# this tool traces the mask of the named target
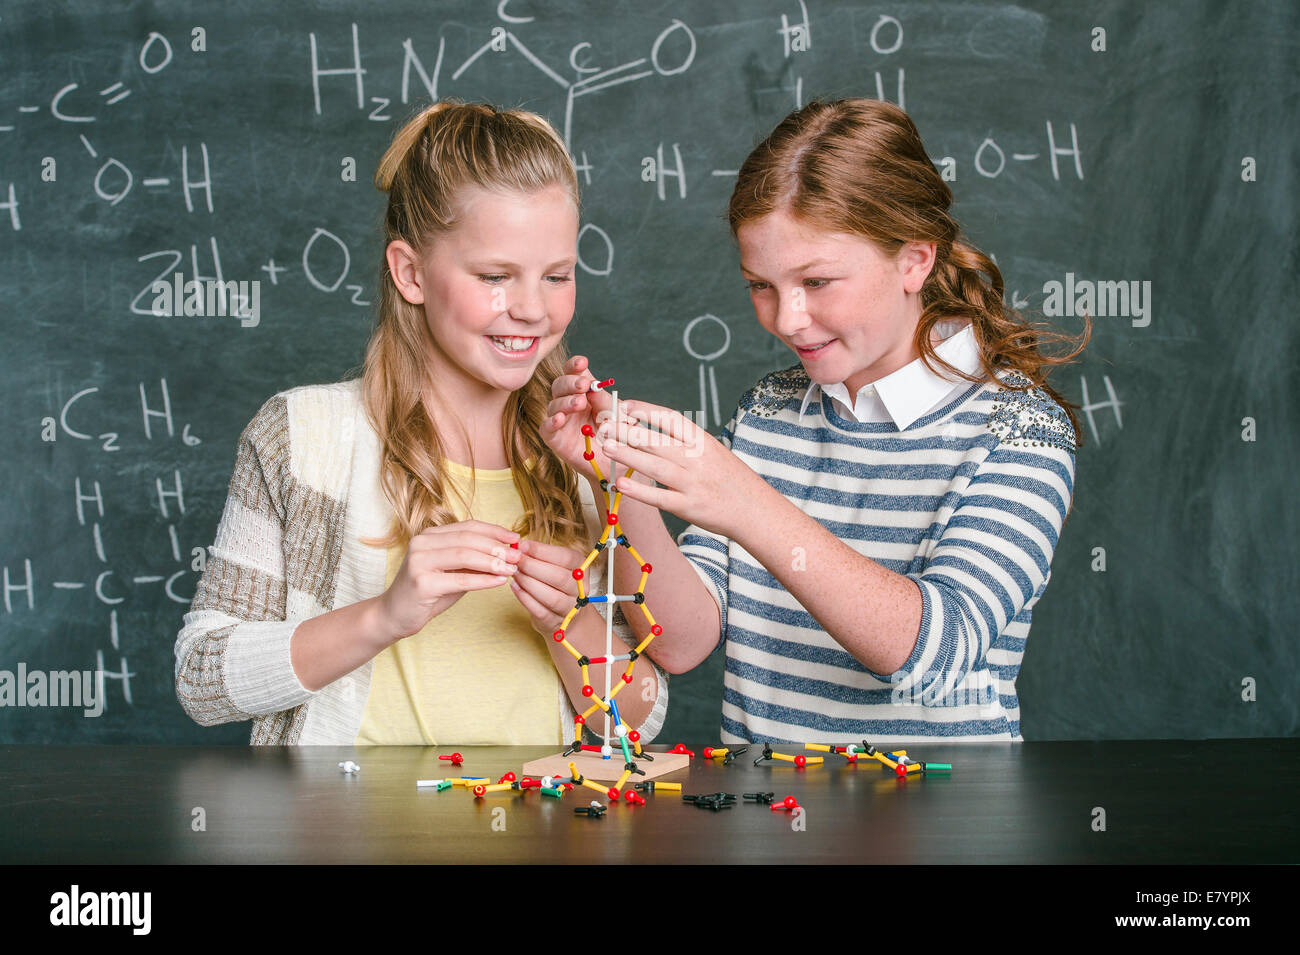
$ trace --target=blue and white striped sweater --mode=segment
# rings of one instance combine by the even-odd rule
[[[786,742],[867,740],[881,745],[923,738],[951,740],[1021,740],[1019,706],[1015,686],[1035,605],[1050,578],[1050,561],[1073,494],[1075,436],[1064,411],[1041,389],[1017,390],[995,383],[976,384],[900,432],[893,423],[859,423],[841,418],[827,396],[798,415],[808,380],[801,367],[764,377],[745,397],[720,437],[727,446],[782,494],[858,552],[917,582],[923,598],[921,630],[912,656],[896,674],[873,674],[832,639],[774,577],[737,544],[692,525],[678,539],[679,547],[710,586],[719,605],[727,654],[721,727],[724,742],[759,740]],[[1015,373],[1003,373],[1006,384],[1029,384]]]

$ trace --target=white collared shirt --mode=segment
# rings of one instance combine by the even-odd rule
[[[855,399],[851,399],[846,385],[842,382],[823,386],[811,382],[799,411],[800,420],[807,409],[824,392],[835,401],[837,410],[848,419],[862,423],[892,421],[900,431],[972,384],[962,379],[948,377],[930,370],[920,357],[902,368],[860,388]],[[933,331],[943,340],[934,348],[937,356],[963,372],[977,375],[981,367],[978,347],[971,324],[962,318],[937,322]]]

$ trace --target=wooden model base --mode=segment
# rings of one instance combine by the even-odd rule
[[[522,769],[524,774],[534,778],[549,776],[570,776],[569,763],[574,762],[580,775],[601,782],[615,782],[623,772],[625,765],[621,749],[616,749],[610,759],[603,759],[599,754],[586,751],[568,756],[560,754],[539,758],[525,764]],[[660,777],[689,767],[690,759],[688,755],[652,751],[653,761],[643,759],[635,760],[638,768],[646,775],[635,774],[628,780],[628,785]]]

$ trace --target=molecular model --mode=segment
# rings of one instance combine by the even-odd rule
[[[553,634],[553,638],[572,654],[581,670],[583,695],[591,699],[592,704],[586,711],[575,716],[574,742],[564,755],[583,751],[598,752],[607,760],[613,753],[612,739],[617,739],[625,760],[624,772],[610,791],[613,799],[633,773],[639,773],[633,757],[649,760],[654,758],[642,750],[639,733],[628,726],[621,717],[615,698],[624,687],[632,683],[636,662],[662,630],[646,605],[644,591],[652,566],[644,561],[622,532],[617,515],[622,492],[611,493],[610,484],[596,463],[591,440],[595,433],[590,424],[582,427],[585,446],[584,458],[591,463],[605,498],[608,525],[581,565],[572,572],[578,588],[578,599]],[[634,603],[650,623],[650,632],[642,642],[627,653],[613,653],[613,617],[615,608],[610,606],[606,615],[606,643],[604,656],[588,657],[567,641],[566,631],[576,615],[589,604]],[[611,593],[614,577],[614,549],[623,546],[640,566],[641,576],[635,594],[621,595]],[[608,552],[608,570],[606,576],[606,594],[588,595],[584,582],[587,572],[602,551]],[[601,746],[583,744],[583,727],[598,710],[605,714]],[[591,679],[590,666],[604,666],[604,694],[596,692]],[[610,390],[613,421],[618,422],[618,393]],[[589,390],[593,392],[614,384],[614,379],[591,383]],[[614,665],[625,661],[627,665],[619,680],[614,679]],[[635,472],[629,467],[624,477],[629,477]]]

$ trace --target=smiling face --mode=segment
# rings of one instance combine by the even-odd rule
[[[540,361],[557,346],[574,313],[578,212],[568,192],[557,185],[534,193],[496,193],[468,186],[457,196],[458,224],[450,233],[433,240],[422,258],[404,242],[391,243],[386,254],[396,285],[406,301],[422,306],[431,337],[430,372],[442,397],[453,402],[482,400],[490,394],[500,397],[528,383]]]
[[[748,283],[758,322],[797,354],[812,381],[822,385],[844,382],[852,396],[864,385],[888,375],[919,357],[913,343],[921,310],[919,292],[934,263],[934,244],[907,243],[892,257],[861,236],[827,232],[781,210],[742,225],[736,230],[742,271]]]

